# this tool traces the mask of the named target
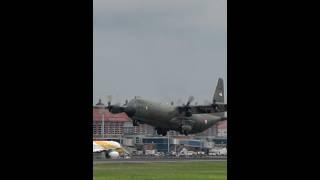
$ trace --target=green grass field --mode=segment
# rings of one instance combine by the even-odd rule
[[[216,180],[227,180],[227,161],[211,161],[209,162],[163,162],[129,163],[115,163],[95,164],[93,167],[93,180],[172,180],[205,180],[209,179]]]

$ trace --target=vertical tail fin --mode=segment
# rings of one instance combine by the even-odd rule
[[[216,87],[213,98],[213,104],[218,104],[222,103],[223,105],[224,101],[224,86],[223,79],[221,78],[219,78]],[[225,115],[225,113],[224,112],[221,112],[217,113],[212,113],[217,116],[224,117]]]
[[[221,78],[219,78],[218,81],[214,94],[213,101],[213,103],[224,103],[224,86],[223,79]]]

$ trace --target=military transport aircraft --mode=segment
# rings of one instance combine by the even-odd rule
[[[187,136],[189,134],[199,133],[211,127],[219,121],[226,120],[223,113],[227,111],[227,104],[224,104],[224,90],[223,79],[219,78],[214,94],[212,104],[206,105],[191,105],[191,103],[194,99],[194,97],[190,96],[186,104],[181,106],[176,106],[158,103],[147,100],[142,98],[136,97],[123,105],[112,105],[109,98],[107,109],[112,113],[120,113],[125,112],[129,118],[133,121],[133,125],[137,126],[145,123],[155,127],[159,135],[166,136],[168,130],[172,130],[177,131]]]

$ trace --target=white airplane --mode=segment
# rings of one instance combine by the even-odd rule
[[[219,150],[219,154],[222,155],[227,155],[227,148],[223,148]]]
[[[220,148],[218,149],[211,149],[210,152],[211,154],[218,155],[227,155],[227,148]]]
[[[125,153],[129,154],[118,142],[114,141],[93,141],[93,151],[94,153],[99,152],[106,152],[106,157],[108,158],[115,159],[119,158],[119,157],[121,153]]]

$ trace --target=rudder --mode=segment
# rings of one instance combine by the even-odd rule
[[[218,81],[214,94],[213,101],[213,103],[224,103],[224,88],[223,79],[221,78],[219,78]]]

